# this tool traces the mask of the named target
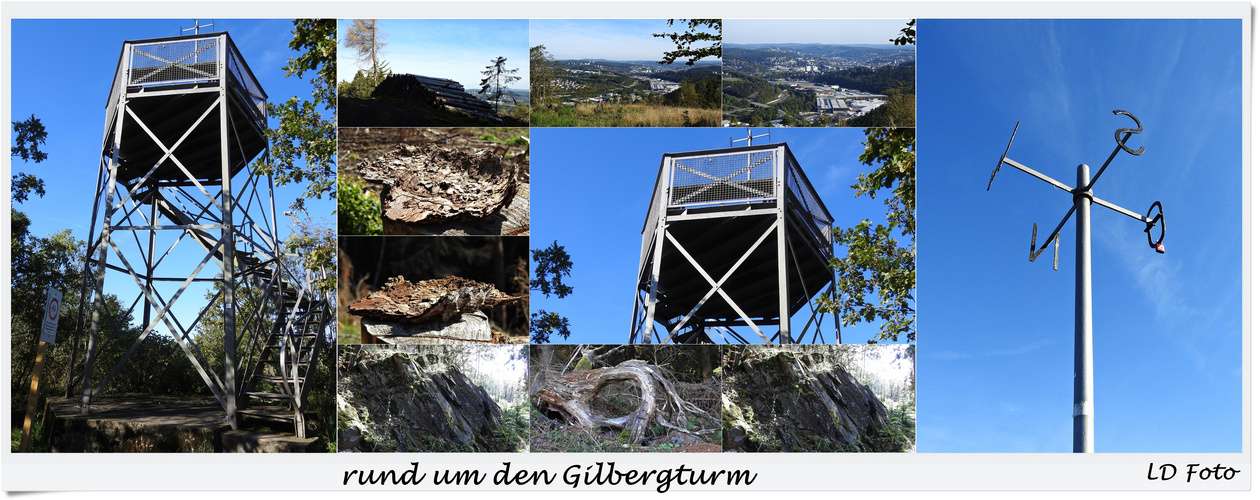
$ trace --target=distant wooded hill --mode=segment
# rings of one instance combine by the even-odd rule
[[[675,63],[663,66],[655,61],[616,61],[597,59],[585,59],[583,60],[563,60],[555,61],[562,67],[568,69],[611,72],[625,74],[648,72],[654,73],[683,71],[702,70],[712,73],[721,69],[721,61],[699,61],[693,66],[688,66],[683,63]]]
[[[915,63],[907,63],[896,66],[885,66],[872,69],[862,67],[843,70],[828,73],[812,78],[811,81],[829,85],[837,85],[843,88],[854,89],[872,93],[886,93],[892,89],[900,89],[904,92],[913,93],[915,82]]]
[[[724,59],[734,57],[747,59],[770,56],[783,56],[785,52],[814,57],[858,57],[881,54],[896,53],[913,57],[915,53],[915,46],[898,46],[890,44],[802,44],[798,43],[768,44],[728,44],[723,45],[723,53]]]

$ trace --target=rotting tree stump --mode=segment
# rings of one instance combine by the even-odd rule
[[[558,412],[570,423],[591,431],[606,429],[629,431],[629,442],[638,443],[643,440],[649,426],[654,423],[677,432],[694,435],[711,434],[715,430],[691,431],[684,428],[688,414],[697,415],[716,423],[716,419],[693,404],[682,399],[671,381],[662,375],[657,367],[642,360],[628,360],[613,367],[567,373],[544,380],[533,393],[543,413]],[[624,415],[610,415],[595,408],[595,402],[601,389],[610,384],[623,381],[630,382],[638,388],[641,397],[638,408]]]
[[[530,185],[526,182],[519,182],[516,194],[498,213],[475,220],[457,220],[439,223],[414,224],[386,219],[382,219],[382,234],[387,236],[400,235],[442,235],[446,236],[491,235],[516,236],[528,235],[530,228],[529,205],[529,193]]]
[[[505,161],[497,154],[484,150],[472,153],[430,144],[422,147],[400,145],[386,155],[359,164],[360,175],[366,180],[381,183],[384,187],[382,195],[382,216],[384,221],[421,224],[438,224],[460,220],[480,220],[498,213],[511,203],[517,191],[517,164]]]

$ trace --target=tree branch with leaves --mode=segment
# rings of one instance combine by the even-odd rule
[[[537,291],[549,298],[554,294],[557,298],[564,298],[573,292],[573,288],[563,283],[564,278],[570,276],[572,263],[564,247],[554,240],[551,246],[543,250],[531,249],[531,256],[535,263],[535,277],[530,282],[530,291]],[[554,333],[567,340],[571,334],[568,319],[556,313],[540,309],[532,314],[530,323],[531,335],[531,343],[537,344],[550,342],[550,336]]]
[[[11,146],[11,156],[20,158],[25,162],[33,161],[38,164],[47,159],[47,154],[38,148],[46,142],[47,133],[40,120],[32,114],[27,120],[12,122],[14,135],[14,146]],[[24,203],[32,192],[41,197],[45,196],[45,185],[43,180],[33,175],[20,172],[12,175],[11,195],[13,203]]]
[[[898,46],[907,45],[915,45],[916,35],[916,31],[915,27],[916,21],[915,19],[911,19],[906,26],[899,32],[901,33],[898,37],[888,40]]]
[[[308,72],[313,72],[311,99],[302,100],[295,96],[282,103],[267,102],[268,115],[278,119],[278,124],[265,132],[270,144],[270,152],[256,162],[257,171],[264,175],[273,175],[277,185],[307,182],[305,191],[291,206],[296,210],[303,210],[305,198],[337,198],[333,187],[336,177],[336,33],[336,19],[296,19],[294,23],[294,37],[289,46],[292,50],[300,51],[300,55],[289,59],[285,67],[286,75],[301,78]]]
[[[835,241],[845,249],[845,256],[831,259],[830,265],[837,273],[837,292],[833,295],[825,295],[816,301],[823,311],[840,314],[845,326],[882,320],[879,334],[871,342],[882,340],[898,341],[903,335],[907,341],[916,341],[915,310],[916,243],[915,210],[915,129],[895,128],[872,128],[866,130],[865,150],[858,158],[863,164],[876,167],[874,171],[860,175],[851,187],[855,190],[855,197],[868,196],[874,199],[879,192],[892,188],[892,194],[883,201],[887,208],[885,223],[876,224],[867,219],[849,228],[834,228]]]
[[[698,61],[706,57],[721,57],[722,19],[669,19],[666,24],[672,27],[675,21],[686,26],[686,30],[680,33],[654,33],[653,37],[666,38],[675,44],[676,50],[665,52],[659,64],[671,64],[680,58],[685,58],[687,66],[692,66]]]

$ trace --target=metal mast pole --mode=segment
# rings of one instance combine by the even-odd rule
[[[1112,114],[1129,116],[1136,124],[1138,128],[1120,128],[1114,134],[1117,146],[1091,179],[1089,166],[1083,163],[1078,166],[1076,188],[1071,187],[1007,157],[1018,127],[1017,123],[1006,149],[991,175],[988,190],[991,186],[996,175],[1003,165],[1008,165],[1031,175],[1057,188],[1072,194],[1074,204],[1041,246],[1037,248],[1037,223],[1033,224],[1032,238],[1029,251],[1029,261],[1033,262],[1053,242],[1055,246],[1054,269],[1058,268],[1058,250],[1059,232],[1073,213],[1077,214],[1076,233],[1075,316],[1073,398],[1073,453],[1094,453],[1093,351],[1091,241],[1090,214],[1092,204],[1097,204],[1144,223],[1149,246],[1161,255],[1166,251],[1163,242],[1165,227],[1162,204],[1156,200],[1144,216],[1094,196],[1092,189],[1094,184],[1121,150],[1138,157],[1146,151],[1144,147],[1134,150],[1125,145],[1134,134],[1142,133],[1142,124],[1131,114],[1122,110],[1114,110]],[[1158,224],[1160,228],[1158,239],[1152,236],[1151,231]]]
[[[1073,194],[1077,213],[1076,228],[1076,264],[1075,283],[1076,289],[1075,312],[1074,365],[1073,453],[1094,453],[1093,402],[1092,297],[1091,244],[1090,212],[1093,191],[1089,189],[1089,167],[1082,163],[1078,167],[1077,188]]]

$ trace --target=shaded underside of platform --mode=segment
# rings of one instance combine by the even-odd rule
[[[216,82],[158,87],[162,93],[149,95],[139,90],[128,95],[127,106],[143,123],[144,127],[130,114],[124,116],[121,141],[119,181],[127,182],[141,177],[167,153],[145,130],[151,132],[168,148],[175,145],[195,123],[195,128],[174,151],[174,156],[195,178],[205,181],[216,181],[222,178],[221,130],[219,112],[214,103],[219,96]],[[230,172],[234,175],[266,147],[266,138],[256,124],[257,119],[249,110],[251,105],[240,97],[240,93],[229,88],[228,149]],[[187,176],[168,156],[150,179],[160,180],[187,181]],[[106,145],[111,144],[114,123],[108,125]],[[209,108],[211,113],[198,124],[198,120]]]
[[[136,395],[99,397],[94,400],[89,415],[79,415],[81,398],[49,398],[46,415],[49,421],[47,425],[51,452],[292,452],[321,451],[318,438],[301,439],[269,431],[234,430],[226,423],[223,409],[212,399]]]
[[[714,281],[719,280],[776,220],[774,215],[744,215],[742,209],[727,209],[731,216],[669,222],[668,231],[705,270]],[[757,321],[779,318],[777,237],[771,232],[721,287],[739,306],[750,319]],[[673,244],[667,242],[662,252],[656,318],[672,321],[688,313],[713,288]],[[801,225],[788,224],[788,284],[789,310],[793,314],[807,304],[809,300],[831,282],[831,272],[812,237],[793,228]],[[744,324],[739,315],[720,295],[713,294],[694,316],[712,323]],[[640,279],[640,290],[648,290],[651,268],[650,256]]]

